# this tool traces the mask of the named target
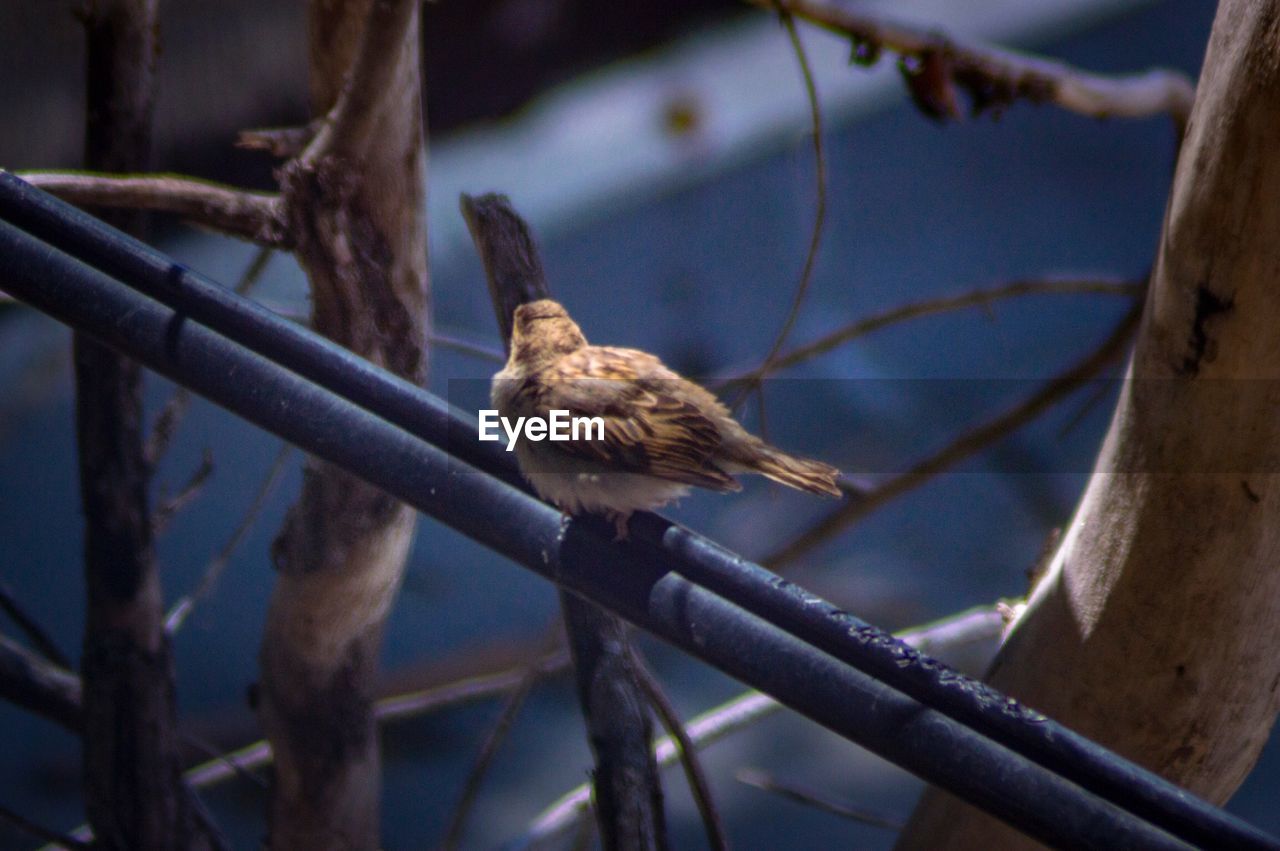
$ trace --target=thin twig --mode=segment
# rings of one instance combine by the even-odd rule
[[[69,669],[71,665],[68,659],[45,629],[25,609],[18,601],[6,583],[0,581],[0,607],[31,642],[37,651],[49,660],[60,667]]]
[[[291,241],[285,225],[282,203],[278,195],[251,191],[186,176],[161,174],[133,176],[61,171],[57,172],[22,172],[19,176],[34,185],[76,205],[147,210],[171,213],[210,229],[272,248],[291,248]]]
[[[526,663],[509,669],[488,674],[469,676],[437,686],[382,698],[375,705],[375,718],[383,725],[506,693],[519,686],[530,670]],[[264,740],[260,740],[196,766],[186,771],[186,779],[193,788],[204,788],[230,779],[243,770],[251,770],[269,765],[272,760],[271,746]],[[543,677],[565,670],[569,665],[568,651],[558,650],[540,658],[537,663],[537,673]]]
[[[56,723],[73,732],[79,732],[82,724],[82,696],[80,680],[75,674],[0,634],[0,697],[39,716]]]
[[[1099,373],[1123,354],[1136,327],[1141,311],[1141,304],[1135,304],[1106,339],[1082,359],[1046,382],[1035,393],[998,416],[960,435],[940,450],[918,462],[906,471],[884,482],[864,497],[846,502],[764,560],[764,564],[775,569],[805,554],[895,498],[915,488],[962,460],[982,450],[1028,423]]]
[[[153,511],[152,520],[153,535],[160,535],[174,516],[197,497],[214,471],[213,456],[207,448],[203,453],[201,462],[189,477],[185,485],[172,497],[164,501]]]
[[[935,656],[944,655],[948,649],[961,647],[978,641],[999,639],[1004,627],[1004,620],[997,606],[977,607],[897,635],[901,640],[921,651]],[[749,691],[690,720],[684,727],[694,747],[703,748],[752,725],[784,708],[775,699],[755,691]],[[584,783],[562,796],[536,816],[528,831],[509,845],[518,848],[532,848],[567,832],[586,818],[591,806],[591,785]],[[678,749],[674,740],[668,735],[654,744],[655,759],[661,767],[668,767],[678,759]]]
[[[814,218],[808,247],[797,286],[786,318],[764,360],[760,375],[766,375],[794,326],[809,288],[825,225],[827,210],[827,179],[825,154],[823,144],[823,123],[819,99],[810,63],[792,17],[788,12],[780,11],[780,18],[799,63],[810,111],[815,169],[816,196]]]
[[[900,832],[904,825],[900,822],[875,813],[859,809],[818,791],[792,783],[780,781],[767,772],[753,768],[741,768],[736,774],[736,779],[743,783],[805,805],[813,807],[863,824]]]
[[[729,847],[721,816],[712,794],[706,774],[697,755],[697,751],[674,707],[654,674],[636,649],[632,647],[631,652],[638,682],[677,749],[690,791],[697,807],[706,833],[709,847],[721,851]]]
[[[162,407],[155,420],[145,446],[145,453],[148,464],[154,469],[169,447],[180,423],[189,407],[192,397],[190,390],[180,386],[173,393]]]
[[[300,155],[315,136],[323,123],[321,120],[314,120],[303,126],[240,130],[235,145],[239,148],[249,150],[263,150],[280,159],[289,159]]]
[[[252,528],[271,493],[279,481],[292,451],[291,444],[282,444],[267,474],[259,485],[249,506],[237,524],[227,541],[206,567],[199,584],[192,593],[184,596],[172,606],[166,616],[164,625],[167,633],[171,636],[178,631],[196,605],[209,595],[229,563],[232,556]]]
[[[893,325],[918,318],[974,307],[985,308],[997,301],[1026,296],[1091,294],[1136,297],[1144,293],[1145,283],[1139,281],[1116,279],[1073,278],[1069,279],[1031,279],[1014,281],[999,286],[905,304],[853,322],[777,357],[772,364],[772,373],[789,368],[817,357],[853,340]],[[721,387],[758,380],[763,374],[767,364],[763,363],[748,370],[738,370],[739,374],[715,385]]]
[[[145,450],[147,462],[154,468],[167,450],[180,423],[188,408],[192,397],[189,389],[180,385],[167,401],[157,416],[147,440]],[[238,295],[247,295],[256,286],[275,252],[272,248],[262,246],[257,249],[242,274],[234,289]]]
[[[205,757],[221,762],[243,779],[262,789],[270,788],[267,780],[247,767],[234,761],[227,753],[208,742],[188,732],[182,732],[181,737],[183,743],[203,753]]]
[[[30,820],[6,806],[0,805],[0,820],[8,822],[23,832],[49,843],[54,843],[68,849],[89,849],[93,847],[90,843],[82,841],[68,834],[63,834],[45,827]]]
[[[534,686],[542,677],[540,660],[535,660],[526,669],[518,684],[508,694],[502,709],[477,753],[476,758],[464,781],[461,794],[451,816],[441,845],[445,849],[455,849],[459,846],[467,819],[473,807],[483,781],[492,762]],[[554,640],[559,641],[559,630],[554,631]]]
[[[1184,73],[1161,68],[1137,74],[1110,76],[1086,72],[1061,62],[981,45],[962,43],[932,28],[902,24],[849,0],[747,0],[768,10],[781,10],[851,38],[854,44],[853,61],[868,65],[874,63],[882,50],[889,50],[908,60],[904,69],[918,104],[934,117],[955,118],[955,85],[969,91],[974,112],[1000,109],[1019,99],[1052,103],[1067,110],[1096,118],[1115,117],[1137,118],[1168,114],[1181,140],[1194,98],[1194,86]],[[922,99],[920,85],[930,89]]]
[[[501,364],[506,362],[506,356],[497,348],[468,340],[456,335],[434,329],[428,336],[429,344],[494,363]]]

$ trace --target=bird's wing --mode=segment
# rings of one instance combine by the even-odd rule
[[[603,439],[567,441],[548,444],[566,453],[622,471],[633,472],[725,492],[741,489],[739,483],[713,463],[723,439],[711,412],[705,412],[698,404],[706,392],[665,367],[656,357],[636,350],[591,346],[565,356],[543,372],[537,408],[541,411],[568,410],[571,416],[600,417],[603,421]]]

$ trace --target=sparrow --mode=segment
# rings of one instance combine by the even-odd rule
[[[552,411],[568,411],[574,417],[597,417],[604,422],[602,432],[589,429],[576,440],[521,440],[514,447],[521,472],[540,496],[568,514],[598,513],[614,523],[617,541],[627,538],[627,522],[634,511],[656,509],[688,494],[692,485],[723,493],[742,490],[734,474],[755,473],[798,490],[839,498],[838,469],[822,462],[792,456],[746,431],[714,394],[670,369],[651,353],[633,349],[591,345],[562,305],[545,298],[518,306],[514,313],[509,358],[504,368],[492,377],[491,402],[503,418],[536,417],[546,420]]]

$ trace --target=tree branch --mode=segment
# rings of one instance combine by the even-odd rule
[[[690,791],[699,812],[707,838],[709,848],[715,851],[724,851],[729,847],[721,816],[710,789],[710,785],[693,742],[657,678],[647,666],[637,650],[633,648],[632,657],[633,666],[640,684],[667,732],[667,738],[676,745],[679,760],[683,768]]]
[[[172,175],[145,175],[131,176],[76,172],[21,172],[20,176],[33,185],[78,205],[130,210],[146,210],[176,214],[191,222],[218,232],[241,238],[265,247],[287,249],[293,247],[284,220],[281,201],[278,195],[244,190],[194,178]]]
[[[183,596],[171,606],[165,618],[164,625],[166,633],[172,636],[180,628],[196,605],[211,593],[230,561],[232,556],[254,524],[268,498],[278,482],[293,448],[290,444],[284,444],[277,453],[276,457],[254,495],[250,504],[225,544],[209,562],[196,588],[189,594]]]
[[[469,815],[479,791],[483,779],[533,688],[542,677],[542,659],[533,661],[527,668],[517,684],[507,694],[506,700],[496,720],[491,727],[464,781],[461,794],[450,818],[441,846],[444,850],[458,848]]]
[[[767,374],[794,326],[808,291],[821,242],[827,215],[827,184],[826,161],[823,143],[823,124],[820,104],[810,64],[792,17],[788,12],[780,12],[782,22],[799,63],[810,112],[812,139],[815,164],[815,199],[814,220],[806,253],[798,283],[785,319],[765,357],[761,372]]]
[[[27,637],[39,653],[59,667],[70,668],[71,663],[45,629],[19,603],[8,586],[0,580],[0,607]]]
[[[379,724],[389,724],[443,710],[451,707],[508,693],[520,684],[530,669],[528,664],[522,664],[501,671],[468,675],[445,684],[384,697],[375,703],[375,714]],[[189,769],[185,777],[193,787],[202,788],[226,781],[245,771],[250,771],[272,764],[271,744],[262,739]],[[567,651],[559,650],[536,661],[538,675],[544,677],[564,669],[570,664]]]
[[[989,641],[994,648],[1004,628],[1004,617],[996,606],[972,609],[927,625],[896,634],[900,639],[923,653],[944,660],[954,651]],[[706,747],[732,734],[746,729],[783,708],[776,700],[759,692],[749,691],[690,720],[684,727],[687,737],[696,748]],[[591,789],[589,784],[583,784],[570,791],[546,808],[533,820],[528,831],[512,843],[511,847],[536,847],[570,831],[587,815],[591,807]],[[679,761],[678,745],[670,735],[657,741],[654,746],[655,759],[662,768],[669,767]]]
[[[897,831],[902,829],[903,824],[878,814],[859,809],[818,790],[780,781],[767,772],[752,768],[741,768],[736,775],[736,779],[745,784],[779,796],[853,821],[888,830]]]
[[[0,697],[38,715],[54,722],[73,732],[80,733],[82,724],[82,697],[80,679],[72,672],[56,665],[0,634]]]
[[[83,841],[72,836],[62,834],[44,827],[5,806],[0,805],[0,821],[8,822],[23,832],[68,851],[87,851],[93,847],[91,843]]]
[[[414,18],[421,0],[373,0],[365,19],[360,43],[340,95],[315,137],[300,156],[306,162],[329,156],[357,162],[374,141],[374,133],[379,121],[383,120],[382,106],[399,70],[399,58],[406,49],[406,41],[416,37],[418,29]]]
[[[962,434],[937,452],[919,461],[907,470],[882,483],[863,495],[846,502],[765,559],[763,563],[774,568],[792,561],[840,533],[890,501],[915,488],[962,460],[982,450],[1031,421],[1121,357],[1124,353],[1141,315],[1140,307],[1135,305],[1102,344],[1082,359],[1048,381],[1031,396],[994,418]]]
[[[197,498],[214,471],[213,455],[206,449],[202,456],[201,462],[188,478],[187,482],[173,496],[163,500],[153,511],[151,523],[154,535],[160,535],[177,514]]]
[[[1126,76],[1105,76],[1082,71],[1064,63],[985,46],[966,44],[930,29],[899,23],[847,0],[747,0],[755,6],[785,11],[853,39],[855,63],[873,64],[885,48],[906,59],[904,71],[917,103],[926,113],[937,118],[958,118],[956,85],[969,91],[975,112],[1001,109],[1019,99],[1051,103],[1073,112],[1096,118],[1115,117],[1138,118],[1166,113],[1172,120],[1180,140],[1186,127],[1195,91],[1194,85],[1180,72],[1158,69]]]
[[[600,831],[605,849],[649,849],[666,847],[666,833],[660,781],[648,747],[653,730],[642,691],[631,662],[625,625],[619,618],[563,590],[560,599],[577,679],[579,699],[595,761],[594,782]],[[459,205],[484,266],[489,289],[504,346],[509,343],[514,312],[521,303],[551,297],[537,248],[529,228],[502,195],[488,195],[476,198],[463,195]]]
[[[777,357],[771,365],[763,363],[751,369],[730,370],[739,374],[718,384],[717,388],[729,387],[758,379],[816,358],[860,337],[909,320],[974,307],[986,308],[996,301],[1024,296],[1045,295],[1093,294],[1132,297],[1140,296],[1145,290],[1145,283],[1139,281],[1083,279],[1032,279],[1015,281],[999,286],[905,304],[850,323],[806,344],[797,347]]]

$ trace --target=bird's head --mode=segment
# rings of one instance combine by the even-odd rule
[[[540,364],[574,352],[588,344],[579,327],[558,302],[547,298],[518,306],[514,312],[511,343],[511,360],[527,365]]]

